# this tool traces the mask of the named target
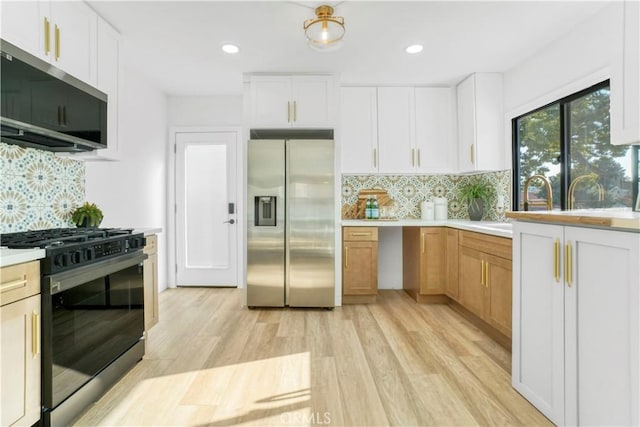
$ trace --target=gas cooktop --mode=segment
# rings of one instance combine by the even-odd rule
[[[4,234],[0,235],[0,245],[6,247],[14,249],[40,248],[45,249],[45,257],[41,262],[42,274],[51,274],[98,262],[104,259],[123,255],[129,252],[142,249],[145,245],[145,239],[142,233],[133,234],[133,229],[107,228],[57,228]]]

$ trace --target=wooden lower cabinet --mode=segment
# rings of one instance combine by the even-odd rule
[[[446,230],[446,277],[445,281],[446,287],[445,294],[455,301],[459,301],[459,230],[448,228]]]
[[[0,288],[0,376],[2,380],[0,386],[0,426],[22,425],[29,426],[39,422],[41,407],[41,365],[40,316],[41,315],[39,261],[1,268],[0,274],[1,279]]]
[[[343,227],[343,243],[342,254],[343,258],[342,283],[343,303],[375,302],[377,293],[378,281],[378,235],[376,227]]]
[[[158,323],[159,317],[158,290],[158,266],[157,243],[157,235],[151,235],[146,237],[147,242],[144,251],[148,256],[143,265],[144,271],[144,319],[145,331],[147,331],[156,324]]]
[[[512,282],[511,239],[492,236],[471,232],[461,231],[460,235],[459,258],[459,304],[505,336],[510,338],[512,330]]]
[[[446,227],[403,227],[403,289],[418,302],[436,301],[447,302],[444,296],[446,285]]]

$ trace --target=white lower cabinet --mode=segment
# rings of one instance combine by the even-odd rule
[[[513,326],[512,385],[517,390],[552,421],[559,425],[640,425],[639,406],[640,293],[639,284],[640,234],[636,233],[565,226],[515,222],[513,238]]]

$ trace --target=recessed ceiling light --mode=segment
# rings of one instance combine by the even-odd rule
[[[415,54],[420,53],[423,49],[423,45],[418,44],[414,44],[407,47],[405,50],[408,54]]]
[[[235,45],[231,44],[224,44],[222,47],[222,49],[225,53],[234,54],[238,53],[239,51],[239,47]]]

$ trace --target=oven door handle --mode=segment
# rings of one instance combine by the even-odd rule
[[[142,263],[149,256],[140,250],[120,256],[84,266],[78,267],[79,268],[44,277],[44,282],[43,291],[53,295],[86,283],[91,281]]]

